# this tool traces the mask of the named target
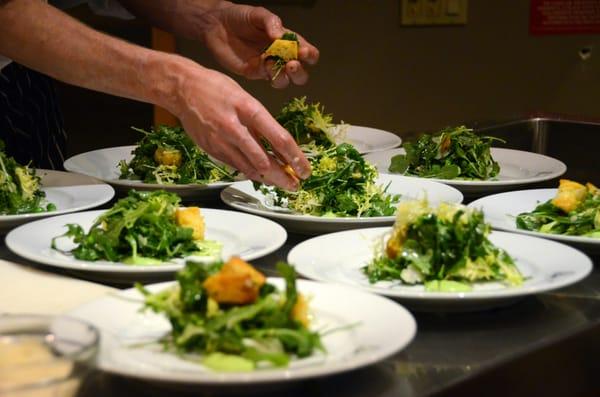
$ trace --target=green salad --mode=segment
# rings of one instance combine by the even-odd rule
[[[395,205],[399,200],[399,196],[387,193],[387,186],[376,185],[378,173],[375,167],[364,159],[352,145],[347,143],[336,144],[341,138],[339,126],[333,123],[333,117],[325,113],[323,107],[317,103],[307,103],[306,97],[293,99],[285,105],[276,119],[289,131],[305,153],[312,167],[312,175],[301,182],[298,191],[292,192],[265,185],[255,184],[255,188],[261,191],[266,197],[266,205],[288,208],[296,213],[330,217],[369,217],[394,215]]]
[[[133,128],[144,135],[132,152],[133,158],[128,162],[122,159],[119,163],[120,179],[131,179],[140,180],[146,183],[169,184],[198,184],[202,185],[222,181],[232,181],[236,173],[224,165],[218,164],[196,145],[181,127],[172,127],[163,125],[149,131]]]
[[[552,199],[538,205],[533,211],[519,214],[516,219],[516,224],[519,229],[554,234],[600,238],[600,189],[589,182],[585,185],[562,178],[556,196]]]
[[[407,142],[402,145],[406,152],[392,157],[389,172],[421,177],[447,179],[464,179],[487,180],[496,177],[500,170],[499,164],[492,158],[490,150],[493,141],[503,141],[498,138],[477,135],[473,130],[463,126],[446,128],[434,135],[424,134],[414,142]]]
[[[387,242],[377,247],[374,259],[362,269],[371,283],[386,280],[399,281],[405,284],[424,284],[427,291],[441,291],[450,292],[471,290],[471,283],[482,281],[499,281],[511,286],[517,286],[523,282],[523,278],[509,254],[492,244],[488,238],[490,226],[484,222],[483,214],[480,210],[471,209],[459,204],[441,204],[436,208],[431,208],[426,201],[407,201],[399,204],[396,221]]]
[[[36,175],[36,170],[27,165],[23,166],[19,164],[5,153],[5,146],[4,142],[0,140],[0,215],[12,215],[43,212],[56,210],[56,206],[52,203],[45,203],[45,194],[40,188],[40,177]]]
[[[67,232],[63,235],[55,237],[52,241],[52,248],[57,249],[57,240],[64,237],[72,238],[77,247],[68,252],[78,259],[90,261],[105,260],[137,265],[159,264],[170,259],[193,255],[214,257],[220,255],[220,243],[204,239],[205,223],[198,207],[179,208],[180,199],[177,195],[159,190],[151,192],[131,190],[126,198],[121,199],[111,208],[99,216],[87,232],[79,224],[67,224]]]
[[[299,213],[319,216],[356,217],[390,216],[395,213],[395,205],[399,200],[399,196],[386,193],[387,187],[375,184],[378,174],[376,168],[365,160],[352,145],[345,143],[338,146],[333,146],[327,149],[315,146],[315,151],[308,156],[312,169],[312,175],[301,183],[300,188],[295,192],[286,191],[279,188],[263,185],[259,186],[260,191],[267,197],[267,205],[273,205],[286,208]]]
[[[309,330],[308,300],[296,289],[296,273],[293,267],[283,262],[277,263],[277,269],[285,281],[285,292],[266,281],[264,275],[239,258],[233,258],[224,264],[220,262],[211,264],[190,262],[176,276],[177,283],[171,288],[153,294],[140,285],[136,286],[145,297],[145,308],[166,316],[171,324],[171,332],[163,341],[166,349],[175,351],[187,359],[195,360],[216,371],[249,371],[263,367],[286,367],[293,357],[301,358],[310,356],[316,351],[324,351],[319,333]]]
[[[333,123],[333,116],[325,112],[324,108],[319,102],[307,102],[306,96],[298,98],[294,98],[284,105],[281,111],[275,118],[294,138],[297,143],[302,146],[308,144],[328,148],[343,140],[348,124],[337,124]]]

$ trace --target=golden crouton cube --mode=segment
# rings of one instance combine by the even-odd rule
[[[182,162],[182,156],[180,151],[176,149],[172,149],[168,148],[158,147],[154,154],[154,159],[159,165],[174,166],[179,167]]]
[[[258,271],[249,264],[238,257],[234,257],[224,264],[220,271],[210,276],[204,281],[203,285],[210,297],[219,303],[234,304],[248,304],[254,302],[257,298],[261,288],[264,284],[266,280],[264,275]]]
[[[308,301],[302,294],[298,294],[296,302],[292,309],[291,316],[292,318],[301,324],[305,327],[308,327],[310,322],[309,318],[309,314]]]
[[[264,53],[268,56],[274,56],[279,57],[286,62],[292,60],[298,59],[298,42],[294,40],[276,39],[267,49]]]
[[[587,194],[587,188],[582,184],[566,179],[561,179],[559,185],[557,195],[552,200],[552,204],[568,213],[576,209],[585,198]]]
[[[586,182],[586,187],[589,193],[590,193],[593,195],[599,195],[600,193],[600,189],[593,184],[589,182],[587,184]]]
[[[205,232],[205,225],[204,218],[201,213],[200,208],[196,207],[188,207],[184,208],[178,208],[175,215],[177,224],[182,227],[191,228],[193,231],[192,239],[196,240],[204,240]]]

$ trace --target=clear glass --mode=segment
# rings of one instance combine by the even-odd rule
[[[99,331],[91,325],[73,318],[38,315],[10,315],[0,315],[0,397],[67,397],[74,396],[83,380],[90,370],[98,349]]]

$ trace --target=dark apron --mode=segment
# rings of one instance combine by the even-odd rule
[[[64,156],[66,143],[66,134],[57,98],[53,80],[46,76],[13,62],[0,70],[0,138],[5,142],[7,155],[14,157],[21,165],[30,163],[37,168],[63,169]]]

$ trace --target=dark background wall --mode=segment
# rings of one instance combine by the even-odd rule
[[[238,81],[274,113],[292,96],[304,95],[323,104],[338,120],[385,129],[405,137],[417,132],[473,120],[501,120],[534,112],[554,112],[600,119],[600,35],[545,36],[535,37],[528,34],[529,2],[522,0],[470,0],[467,26],[454,27],[400,27],[399,0],[317,0],[310,8],[294,5],[266,5],[284,20],[286,26],[303,34],[321,50],[321,62],[311,71],[311,80],[307,86],[276,91],[263,81]],[[151,122],[151,106],[64,86],[60,90],[68,130],[71,135],[69,150],[71,154],[94,148],[134,142],[136,135],[128,132],[129,125],[148,126]],[[74,13],[97,28],[144,45],[150,45],[150,28],[140,21],[122,21],[91,16],[85,7],[79,7]],[[218,68],[198,43],[178,39],[178,52],[210,67]],[[585,47],[592,47],[592,55],[586,62],[580,58],[579,51]]]

